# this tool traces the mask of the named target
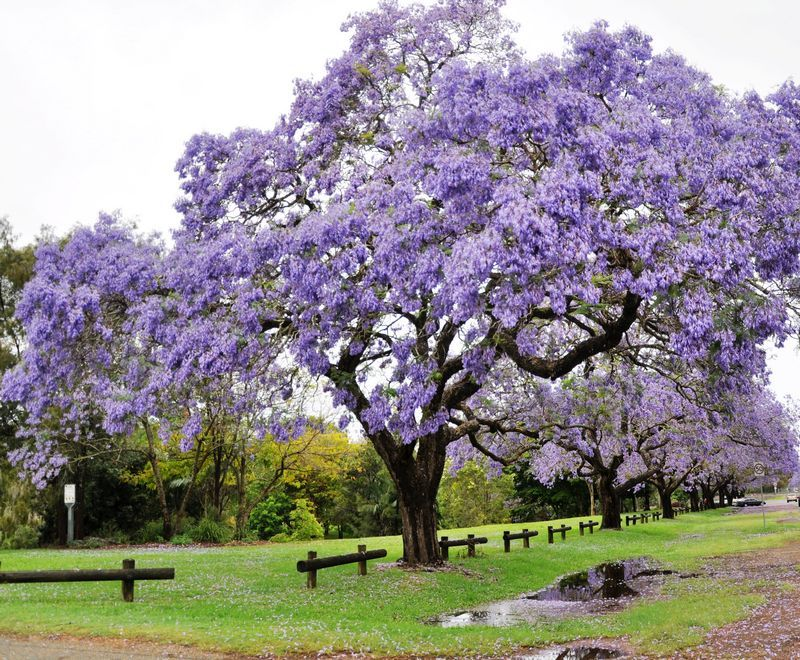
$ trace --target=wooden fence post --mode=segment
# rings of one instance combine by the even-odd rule
[[[468,546],[467,544],[468,552],[468,557],[475,557],[475,545],[474,541],[475,535],[473,534],[467,534]]]
[[[442,546],[439,547],[441,547],[442,559],[447,560],[449,560],[449,547],[446,545]],[[446,543],[448,540],[448,536],[442,536],[440,541]]]
[[[361,576],[365,576],[367,573],[367,563],[365,559],[358,562],[358,574]],[[358,545],[358,552],[362,553],[366,553],[366,545]]]
[[[530,546],[529,541],[529,537],[525,536],[524,538],[523,536],[523,547],[525,548],[529,548]],[[528,530],[527,528],[523,528],[522,532],[527,534]]]
[[[510,550],[510,540],[508,537],[510,533],[509,531],[504,531],[503,534],[504,552],[509,554]]]
[[[553,544],[553,527],[548,525],[548,544]]]
[[[122,590],[122,597],[125,602],[133,602],[134,598],[134,584],[136,583],[132,580],[122,580],[121,584]],[[124,559],[122,562],[122,569],[135,569],[135,560],[131,559]]]
[[[309,570],[307,574],[307,588],[311,589],[316,588],[317,576],[317,570]],[[317,551],[308,551],[307,558],[309,560],[314,560],[317,556]]]

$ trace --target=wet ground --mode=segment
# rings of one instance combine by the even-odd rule
[[[637,558],[619,562],[605,563],[586,570],[561,577],[551,585],[534,593],[522,595],[518,598],[491,603],[474,609],[447,614],[432,619],[426,622],[444,627],[463,627],[473,625],[506,626],[552,618],[559,618],[621,610],[638,597],[654,595],[666,579],[676,579],[687,577],[659,567],[654,561],[644,558]]]
[[[771,585],[764,593],[767,601],[746,618],[710,632],[701,645],[669,656],[677,660],[758,659],[763,658],[800,659],[800,544],[790,544],[785,547],[711,559],[705,569],[707,574],[728,580],[762,580]],[[74,660],[86,658],[91,660],[133,658],[153,660],[158,658],[245,659],[242,655],[205,652],[193,647],[101,638],[86,639],[65,637],[16,637],[4,635],[0,640],[0,660],[41,660],[55,658]],[[601,660],[605,658],[654,658],[634,652],[624,639],[582,640],[543,649],[521,649],[510,657],[516,660]],[[796,522],[800,515],[800,509],[795,503],[787,504],[771,504],[769,510],[786,510],[786,522]],[[735,515],[761,513],[758,507],[736,510]],[[333,655],[328,659],[353,657],[348,655]],[[573,605],[586,606],[586,601],[573,601]],[[675,579],[676,576],[665,575],[659,579]],[[533,603],[538,600],[525,599]]]

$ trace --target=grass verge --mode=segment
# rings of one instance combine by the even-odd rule
[[[0,630],[18,633],[93,635],[193,644],[204,648],[262,654],[350,651],[382,655],[427,654],[437,655],[502,654],[520,646],[530,647],[588,637],[626,637],[642,653],[665,653],[699,643],[707,630],[745,616],[749,609],[763,601],[758,584],[696,578],[669,585],[658,599],[644,600],[621,612],[541,624],[493,628],[485,626],[444,629],[423,623],[429,617],[515,596],[543,587],[561,575],[615,559],[646,556],[679,570],[701,570],[705,557],[770,548],[800,539],[800,522],[778,522],[787,512],[768,513],[766,531],[759,515],[728,515],[730,510],[717,510],[581,537],[573,530],[565,543],[546,544],[546,522],[442,531],[454,539],[471,532],[491,539],[472,560],[451,548],[451,562],[468,571],[434,572],[379,569],[371,561],[368,576],[357,578],[355,564],[319,571],[317,590],[306,590],[304,576],[295,571],[295,563],[313,548],[321,556],[353,552],[359,542],[371,548],[387,548],[389,561],[401,555],[400,537],[213,548],[199,547],[130,548],[109,550],[1,551],[2,570],[118,568],[123,558],[135,558],[138,567],[175,566],[176,581],[137,582],[135,603],[123,603],[118,583],[0,585]],[[539,529],[528,551],[515,541],[510,554],[502,553],[502,529]]]

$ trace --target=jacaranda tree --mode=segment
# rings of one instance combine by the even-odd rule
[[[759,381],[739,382],[739,391],[719,391],[704,374],[663,370],[663,374],[638,368],[610,353],[603,359],[595,358],[587,373],[574,372],[554,384],[533,378],[514,379],[508,375],[489,386],[469,410],[487,429],[469,438],[471,442],[451,445],[450,453],[457,467],[462,460],[482,454],[498,464],[511,465],[524,458],[533,477],[549,485],[561,476],[576,476],[592,480],[597,486],[601,507],[603,528],[621,528],[621,502],[626,494],[650,481],[657,487],[664,516],[672,518],[671,495],[684,484],[713,484],[714,493],[758,460],[770,466],[771,474],[792,474],[798,461],[794,410],[782,407]]]
[[[171,278],[169,295],[182,301],[185,333],[217,348],[217,355],[261,349],[261,364],[296,364],[326,382],[335,403],[347,409],[386,464],[398,490],[406,561],[425,564],[439,560],[434,505],[448,446],[482,427],[463,404],[481,391],[494,364],[505,358],[520,372],[557,380],[591,357],[615,347],[631,327],[688,359],[713,359],[725,370],[759,368],[763,359],[757,345],[764,337],[786,332],[785,308],[768,283],[797,270],[800,144],[798,90],[788,82],[769,98],[731,96],[675,54],[653,54],[648,37],[632,27],[611,33],[603,23],[569,37],[567,53],[530,61],[513,43],[498,0],[444,0],[429,7],[385,2],[375,11],[354,16],[343,26],[352,33],[349,49],[329,63],[321,80],[298,82],[289,112],[270,130],[238,130],[228,136],[201,134],[191,139],[177,166],[185,196],[177,206],[184,216],[173,259],[186,270]],[[208,368],[191,342],[176,341],[163,358],[184,372]],[[236,329],[207,337],[208,320],[228,315]],[[262,373],[242,367],[243,378]]]

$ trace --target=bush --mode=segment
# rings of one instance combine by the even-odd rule
[[[190,545],[193,541],[190,535],[186,533],[174,535],[170,542],[174,545],[183,546]]]
[[[109,521],[100,526],[97,530],[96,537],[105,540],[107,545],[118,545],[130,543],[130,539],[127,534],[120,530],[114,521]]]
[[[40,537],[40,533],[38,529],[29,525],[21,525],[15,528],[14,532],[3,540],[2,547],[5,549],[29,549],[38,547]]]
[[[275,543],[286,543],[292,540],[288,534],[284,532],[282,532],[275,535],[268,540]]]
[[[309,501],[304,499],[300,499],[295,502],[295,509],[291,512],[290,517],[291,540],[300,541],[324,538],[324,531],[321,525],[316,518]]]
[[[84,549],[95,549],[104,547],[113,544],[110,540],[98,537],[94,537],[90,536],[83,539],[73,540],[69,545],[70,547]]]
[[[139,531],[137,534],[137,539],[139,543],[163,543],[164,539],[162,534],[163,530],[163,522],[159,520],[147,522]]]
[[[232,536],[232,530],[224,524],[212,518],[206,517],[199,521],[197,525],[191,530],[191,537],[194,542],[201,543],[225,543],[231,540]]]
[[[249,519],[249,529],[256,533],[259,539],[269,539],[279,533],[288,531],[289,516],[292,509],[292,502],[289,497],[281,493],[270,497],[258,503],[251,512]]]

